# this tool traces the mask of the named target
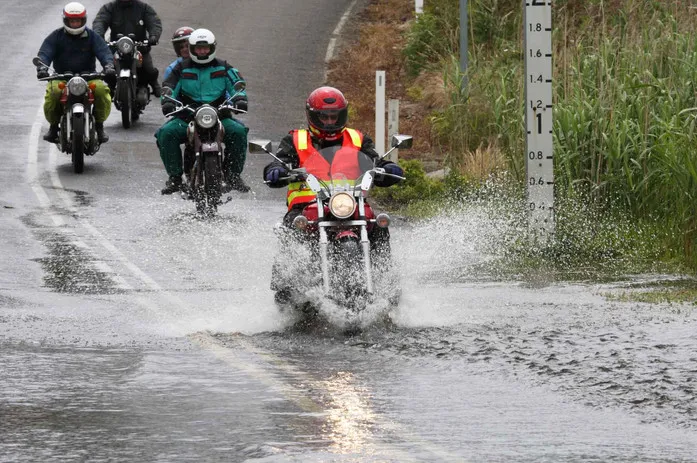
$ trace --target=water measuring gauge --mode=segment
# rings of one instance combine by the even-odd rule
[[[531,229],[538,231],[541,238],[546,239],[554,234],[554,175],[552,89],[552,0],[524,0],[525,34],[524,47],[525,53],[526,144],[527,204],[529,211]]]

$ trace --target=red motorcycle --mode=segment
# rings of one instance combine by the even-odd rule
[[[300,182],[312,192],[313,198],[293,221],[291,228],[279,227],[281,250],[274,263],[272,274],[272,289],[276,291],[276,301],[302,311],[316,313],[317,307],[308,296],[318,287],[326,298],[346,309],[348,318],[358,315],[380,296],[392,306],[397,305],[399,290],[394,294],[383,294],[381,283],[389,282],[392,289],[398,288],[391,273],[388,225],[391,221],[388,214],[375,212],[367,200],[376,176],[402,177],[389,174],[373,163],[372,167],[361,169],[358,176],[333,171],[325,172],[309,172],[304,168],[292,169],[288,166],[290,182]],[[250,153],[265,152],[283,164],[272,152],[271,141],[250,141]],[[396,135],[392,139],[392,149],[382,157],[386,156],[394,149],[412,147],[412,136]],[[316,165],[310,161],[306,165]],[[316,156],[323,155],[321,150]]]

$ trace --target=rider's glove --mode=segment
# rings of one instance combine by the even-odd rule
[[[108,78],[112,78],[116,76],[116,71],[113,65],[109,64],[103,66],[103,71],[104,75]]]
[[[166,101],[161,105],[162,111],[165,116],[174,111],[175,111],[176,107],[175,103],[174,103],[170,101]]]
[[[248,104],[247,100],[246,100],[241,99],[234,102],[233,103],[233,107],[238,110],[247,112],[248,108]]]
[[[40,79],[49,77],[49,71],[48,67],[44,66],[41,66],[37,67],[37,79]]]
[[[399,176],[404,176],[404,172],[402,168],[398,165],[397,164],[392,162],[389,162],[382,166],[384,168],[385,172],[386,173]]]
[[[152,36],[148,38],[148,44],[151,46],[156,46],[159,42],[159,38],[154,36]]]
[[[270,183],[277,183],[281,177],[288,176],[289,172],[285,167],[277,166],[273,166],[266,171],[265,180]]]

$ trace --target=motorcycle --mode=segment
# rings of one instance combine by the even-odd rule
[[[167,94],[162,97],[174,103],[179,107],[165,117],[169,117],[184,113],[191,119],[187,128],[187,136],[184,152],[184,171],[187,179],[184,194],[186,198],[194,200],[198,212],[207,216],[213,216],[217,211],[218,206],[224,204],[221,199],[225,187],[224,178],[225,153],[223,144],[224,128],[220,120],[220,111],[243,115],[246,111],[235,108],[232,103],[233,99],[246,88],[246,84],[239,80],[234,86],[235,93],[217,107],[207,104],[197,106],[187,105]],[[229,202],[232,198],[228,197],[225,202]]]
[[[360,317],[362,312],[379,297],[387,301],[390,307],[397,306],[399,291],[392,272],[387,228],[391,220],[387,213],[375,213],[367,198],[377,176],[401,177],[387,173],[374,162],[362,163],[358,175],[333,172],[307,172],[305,168],[292,169],[272,153],[271,141],[251,140],[250,153],[267,153],[286,166],[290,172],[286,179],[292,182],[300,182],[311,191],[314,197],[293,220],[292,227],[277,226],[281,240],[281,251],[277,257],[272,272],[272,290],[276,291],[276,301],[282,308],[288,306],[310,316],[318,315],[318,305],[311,302],[312,295],[319,286],[323,298],[331,300],[345,310],[348,318]],[[412,137],[407,135],[393,135],[390,149],[382,158],[395,149],[412,147]],[[393,294],[384,294],[382,286],[392,288]],[[312,156],[328,158],[321,150]],[[305,165],[317,165],[310,160]]]
[[[142,65],[143,57],[138,48],[150,47],[148,41],[135,41],[135,34],[124,35],[118,33],[117,40],[107,43],[113,52],[115,67],[118,75],[113,93],[114,106],[121,112],[122,126],[127,129],[132,125],[133,121],[137,120],[150,101],[150,92],[147,82],[139,82],[138,72]]]
[[[59,138],[56,144],[62,152],[70,154],[74,172],[78,174],[82,173],[84,169],[84,155],[92,156],[99,150],[100,144],[96,133],[94,117],[92,111],[94,100],[94,86],[89,84],[89,80],[104,79],[104,74],[99,72],[83,73],[76,75],[69,72],[61,74],[55,73],[47,77],[38,80],[43,81],[68,81],[57,84],[62,91],[60,100],[64,109],[59,123],[60,127]],[[36,56],[33,61],[34,66],[43,66],[48,67]]]

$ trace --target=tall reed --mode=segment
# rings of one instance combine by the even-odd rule
[[[557,191],[588,194],[594,202],[631,212],[637,219],[662,220],[668,229],[674,228],[681,231],[686,258],[696,264],[692,249],[696,235],[695,198],[697,194],[695,111],[694,79],[697,75],[697,40],[687,31],[679,32],[681,25],[676,18],[656,10],[650,17],[644,17],[640,27],[622,26],[591,37],[581,37],[565,51],[568,70],[556,78],[554,125],[555,147],[555,179]]]

